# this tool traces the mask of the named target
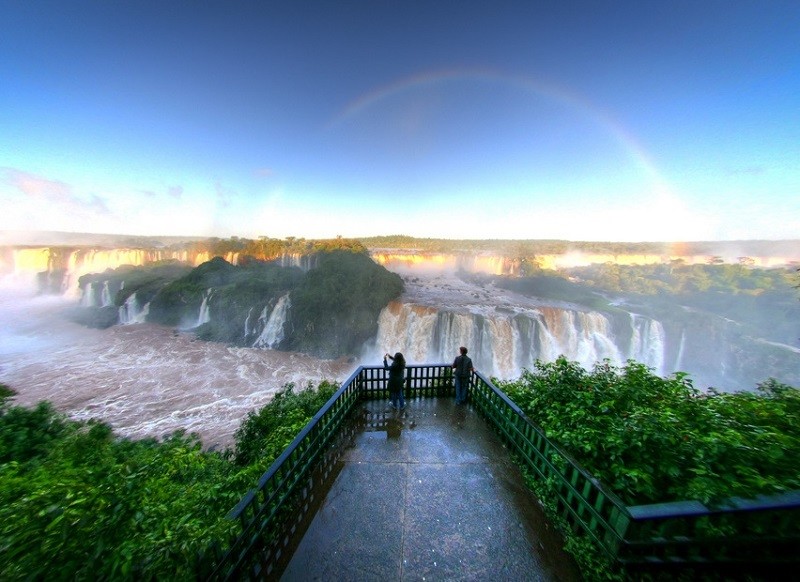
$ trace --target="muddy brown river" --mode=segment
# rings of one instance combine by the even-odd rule
[[[65,313],[76,304],[74,300],[57,297],[33,297],[27,290],[0,288],[0,380],[18,393],[13,402],[28,406],[46,399],[74,419],[99,418],[110,424],[118,434],[132,438],[161,437],[179,429],[199,434],[205,447],[225,447],[232,444],[234,433],[249,411],[260,409],[285,383],[294,382],[298,387],[324,379],[342,381],[356,368],[356,362],[322,360],[301,354],[259,349],[229,347],[222,344],[196,340],[193,335],[150,324],[115,326],[105,330],[88,329],[68,320]]]

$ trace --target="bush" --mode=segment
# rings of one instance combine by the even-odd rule
[[[248,465],[257,462],[266,469],[276,459],[313,417],[338,389],[338,384],[322,381],[316,390],[309,384],[299,392],[294,392],[294,384],[290,383],[275,395],[270,403],[257,412],[250,412],[235,434],[235,462],[240,465]]]
[[[80,422],[69,420],[44,401],[32,409],[8,405],[13,391],[0,383],[0,580],[46,579],[57,573],[58,579],[149,579],[196,580],[200,557],[212,543],[225,543],[238,529],[238,523],[224,517],[337,387],[324,381],[317,392],[310,387],[296,394],[290,384],[258,413],[252,413],[237,434],[237,449],[248,452],[232,462],[233,452],[205,452],[196,436],[177,432],[162,441],[116,438],[108,425],[98,421]]]
[[[518,381],[498,382],[498,386],[553,440],[570,452],[586,469],[614,491],[627,505],[633,505],[690,499],[713,503],[732,496],[750,497],[800,489],[800,390],[770,380],[760,385],[758,393],[703,393],[695,389],[684,373],[667,378],[656,377],[645,365],[630,361],[620,369],[606,361],[598,364],[589,372],[562,357],[551,363],[536,362],[534,371],[525,371]]]

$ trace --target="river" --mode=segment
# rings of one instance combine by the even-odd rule
[[[300,354],[258,349],[238,348],[194,339],[194,335],[151,324],[120,325],[104,330],[88,329],[70,321],[67,316],[76,301],[56,296],[33,297],[29,291],[13,288],[0,288],[0,381],[16,391],[15,403],[29,407],[45,399],[74,419],[98,418],[110,424],[119,435],[134,438],[161,437],[179,429],[198,433],[205,447],[223,448],[232,445],[234,433],[249,411],[256,410],[269,402],[275,392],[290,381],[299,386],[324,379],[340,381],[345,380],[358,364],[344,360],[327,361]]]

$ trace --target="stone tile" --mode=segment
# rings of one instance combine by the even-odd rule
[[[282,576],[282,580],[396,580],[400,578],[401,561],[403,504],[407,465],[395,463],[371,464],[351,463],[345,465],[322,504]]]
[[[364,402],[356,416],[359,428],[342,459],[345,463],[283,573],[283,580],[516,580],[580,580],[576,565],[562,549],[563,542],[546,522],[537,501],[524,484],[519,471],[511,461],[499,438],[476,412],[447,398],[410,400],[405,411],[386,410],[386,402]]]

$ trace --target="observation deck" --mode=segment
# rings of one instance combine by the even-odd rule
[[[352,435],[340,460],[341,467],[280,579],[288,581],[323,580],[580,580],[572,558],[562,550],[563,541],[548,524],[535,497],[525,485],[518,467],[514,465],[500,440],[475,410],[446,397],[411,400],[403,411],[388,409],[384,400],[364,401],[354,415]]]
[[[760,578],[800,567],[800,492],[795,491],[751,500],[733,498],[709,508],[695,499],[629,507],[550,439],[499,389],[480,373],[472,373],[468,405],[455,405],[451,368],[447,363],[406,367],[404,411],[387,410],[387,373],[383,367],[358,367],[227,516],[239,523],[239,531],[225,549],[213,544],[199,562],[198,578],[213,580],[312,580],[347,579],[392,581],[418,579],[578,580],[581,576],[527,485],[533,484],[544,496],[548,513],[566,531],[585,540],[614,565],[628,572],[715,574]]]

